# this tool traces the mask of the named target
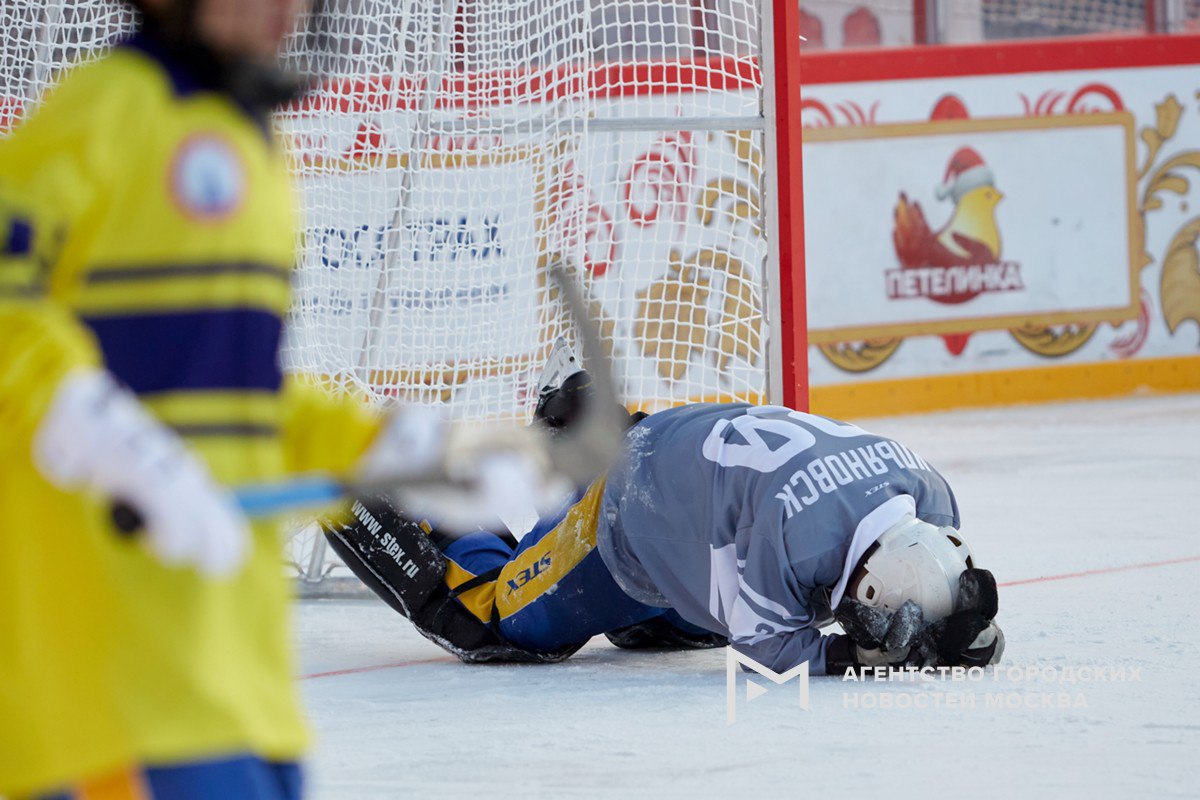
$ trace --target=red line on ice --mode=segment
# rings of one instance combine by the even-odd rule
[[[458,659],[451,657],[440,657],[436,658],[406,661],[335,670],[304,675],[299,678],[304,680],[347,675],[390,669],[445,662],[457,663]]]
[[[1200,555],[1193,555],[1188,557],[1129,565],[1094,569],[1084,571],[1012,581],[997,584],[1000,587],[1009,587],[1028,584],[1056,581],[1089,576],[1142,569],[1200,561]]]
[[[1089,570],[1006,582],[997,585],[1002,588],[1029,584],[1064,580],[1083,577],[1187,563],[1200,561],[1200,554],[1181,558]],[[457,663],[457,658],[443,657],[399,662],[329,671],[302,676],[302,680],[339,676],[443,662]]]

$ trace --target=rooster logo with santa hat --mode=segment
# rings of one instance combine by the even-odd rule
[[[993,172],[974,148],[961,146],[952,156],[943,181],[936,191],[937,199],[953,201],[954,209],[948,222],[936,232],[931,229],[920,204],[901,192],[895,211],[894,247],[902,269],[887,271],[888,295],[894,299],[925,297],[938,302],[955,304],[965,302],[984,292],[1023,289],[1018,263],[1001,261],[1001,235],[996,219],[996,207],[1005,196],[996,188]]]

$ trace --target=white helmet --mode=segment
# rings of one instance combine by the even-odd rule
[[[919,605],[927,622],[937,621],[949,615],[954,609],[959,589],[959,577],[964,570],[973,566],[971,551],[954,527],[938,527],[911,517],[891,527],[881,535],[859,569],[860,576],[851,582],[850,596],[867,606],[895,611],[908,599]]]

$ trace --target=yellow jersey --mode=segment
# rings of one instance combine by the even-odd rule
[[[379,424],[355,399],[334,400],[281,374],[278,354],[295,248],[294,202],[283,155],[272,142],[265,116],[251,113],[147,39],[135,39],[101,60],[73,69],[36,112],[0,145],[0,629],[0,795],[42,791],[132,763],[162,764],[248,751],[268,759],[295,759],[308,739],[297,704],[288,636],[289,594],[276,526],[256,525],[252,557],[232,579],[210,580],[187,568],[168,568],[110,528],[107,498],[59,492],[40,477],[32,462],[31,439],[63,375],[81,366],[104,365],[201,456],[220,480],[236,484],[310,469],[348,470],[374,437]]]

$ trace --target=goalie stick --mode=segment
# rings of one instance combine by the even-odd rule
[[[567,477],[576,485],[585,485],[609,468],[619,457],[625,422],[618,414],[620,406],[615,392],[612,365],[604,351],[597,324],[590,315],[580,291],[571,283],[562,265],[552,264],[547,269],[551,279],[557,286],[574,321],[594,386],[594,395],[581,420],[572,429],[554,438],[537,429],[530,431],[544,450],[554,473]],[[328,505],[346,498],[374,494],[390,494],[398,490],[461,483],[439,467],[422,474],[409,474],[369,479],[341,478],[323,473],[299,475],[286,480],[242,485],[232,491],[243,513],[252,518],[272,517]],[[122,501],[112,507],[112,521],[119,531],[132,534],[142,527],[143,521],[138,511]],[[559,375],[559,383],[579,367],[566,348],[566,361],[556,367],[555,356],[563,351],[556,346],[539,383],[544,384]]]

